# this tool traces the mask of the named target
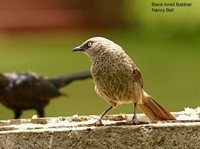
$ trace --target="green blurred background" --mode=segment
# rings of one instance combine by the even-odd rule
[[[81,53],[72,53],[71,49],[80,44],[85,40],[94,36],[102,36],[110,39],[121,45],[134,61],[140,69],[143,75],[145,84],[145,90],[151,95],[162,105],[171,111],[181,111],[186,107],[196,108],[200,103],[199,95],[200,83],[200,20],[200,0],[176,1],[172,0],[169,2],[192,2],[192,7],[175,7],[175,12],[165,13],[155,13],[151,11],[151,4],[152,0],[110,0],[108,4],[107,0],[95,1],[88,0],[83,2],[78,0],[75,2],[71,1],[67,2],[61,0],[57,1],[52,0],[48,1],[44,0],[40,1],[30,1],[28,6],[24,0],[24,5],[20,6],[18,4],[8,3],[0,0],[0,19],[0,25],[0,67],[1,73],[5,72],[20,71],[34,71],[41,75],[52,77],[64,75],[89,70],[90,64],[88,57]],[[67,93],[69,97],[62,97],[52,100],[45,109],[47,117],[61,116],[99,114],[105,110],[108,106],[106,102],[96,95],[94,88],[94,84],[92,80],[74,82],[61,90],[62,92]],[[132,113],[133,109],[133,105],[121,105],[109,113]],[[6,119],[13,118],[13,112],[0,104],[0,119]],[[33,109],[23,112],[23,118],[29,118],[36,113]],[[38,20],[38,12],[42,17]],[[161,2],[158,0],[154,0],[154,2]],[[54,14],[56,9],[57,15]],[[49,13],[40,10],[44,10]],[[5,14],[10,13],[10,15]]]

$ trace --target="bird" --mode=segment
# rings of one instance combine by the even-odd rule
[[[144,90],[144,83],[142,75],[139,69],[133,61],[119,45],[112,41],[103,37],[93,37],[83,42],[81,45],[80,45],[72,49],[72,52],[80,51],[84,53],[88,56],[91,61],[91,66],[90,71],[95,84],[95,89],[98,95],[108,102],[109,108],[102,113],[99,117],[95,124],[102,125],[102,119],[108,111],[122,104],[134,104],[134,111],[132,119],[133,123],[137,122],[137,104],[149,119],[151,121],[176,120],[175,116],[167,111],[159,104],[148,94]]]
[[[72,82],[76,80],[80,80],[84,79],[91,78],[91,75],[89,71],[86,72],[76,73],[60,77],[56,77],[50,78],[49,77],[41,76],[34,72],[11,72],[1,73],[0,76],[0,103],[1,103],[8,108],[13,110],[14,112],[14,118],[17,119],[22,115],[22,111],[25,110],[31,109],[35,109],[40,117],[44,117],[45,115],[44,107],[49,104],[50,100],[52,99],[66,94],[63,93],[59,91],[62,87],[66,86]]]

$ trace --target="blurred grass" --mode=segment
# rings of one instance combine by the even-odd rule
[[[83,53],[72,53],[71,49],[81,43],[88,38],[95,36],[103,36],[113,40],[124,48],[141,70],[144,78],[145,86],[145,90],[157,100],[162,105],[171,111],[179,111],[184,109],[184,107],[197,107],[200,103],[199,95],[200,83],[200,51],[199,36],[175,38],[148,34],[138,34],[129,29],[127,30],[117,30],[81,32],[63,32],[39,34],[35,33],[27,34],[17,34],[10,36],[6,34],[0,36],[0,67],[1,72],[22,71],[34,71],[41,75],[50,76],[60,76],[71,73],[89,70],[90,62],[88,58]],[[50,104],[46,108],[46,116],[64,116],[77,114],[81,115],[94,114],[99,114],[105,110],[108,106],[107,103],[98,97],[94,91],[94,84],[91,80],[75,82],[61,90],[69,95],[67,98],[63,97],[52,100]],[[133,105],[122,105],[109,113],[132,113],[133,109]],[[0,105],[0,119],[14,118],[12,111]],[[36,111],[31,110],[24,112],[23,117],[31,117]]]

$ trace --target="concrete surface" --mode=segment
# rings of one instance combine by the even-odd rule
[[[104,149],[110,148],[113,149],[138,149],[142,148],[149,149],[161,149],[159,148],[169,149],[173,148],[182,149],[200,148],[200,120],[188,120],[180,121],[180,120],[168,122],[159,122],[153,123],[132,125],[126,121],[131,121],[132,115],[125,115],[112,115],[106,116],[104,120],[103,119],[104,126],[100,126],[96,127],[93,124],[98,117],[96,116],[79,116],[50,118],[38,118],[14,120],[0,120],[0,148],[3,149],[26,149],[26,148],[30,149],[34,148],[35,149],[39,148],[44,149],[55,149],[59,148],[68,149],[75,148],[86,149],[84,148],[91,149],[97,148]],[[138,117],[140,121],[147,121],[145,116],[143,114],[139,114]]]

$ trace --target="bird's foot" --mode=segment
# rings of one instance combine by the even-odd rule
[[[103,124],[101,120],[100,119],[98,120],[93,124],[96,126],[103,126]]]
[[[140,121],[136,119],[134,120],[133,120],[129,123],[132,125],[138,125],[149,124],[149,122],[145,121]]]
[[[139,121],[138,122],[137,117],[135,113],[132,118],[131,124],[133,125],[137,125]]]

